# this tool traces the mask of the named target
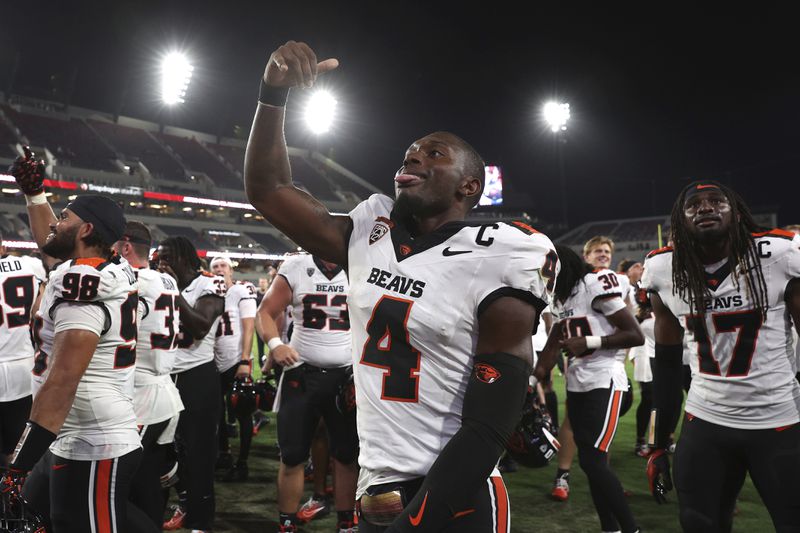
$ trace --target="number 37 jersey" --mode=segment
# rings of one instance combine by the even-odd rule
[[[392,199],[375,194],[349,213],[354,225],[349,241],[348,266],[351,286],[349,300],[355,376],[361,473],[358,494],[372,484],[404,480],[426,475],[439,453],[460,427],[464,394],[472,371],[481,313],[496,299],[506,296],[521,298],[541,311],[549,300],[558,265],[551,240],[524,224],[492,223],[474,226],[463,222],[449,222],[430,234],[414,240],[400,223],[391,219]]]
[[[744,277],[739,272],[738,287],[734,283],[734,275],[727,261],[706,268],[706,282],[711,294],[704,303],[705,315],[691,314],[688,303],[673,293],[672,270],[672,248],[664,248],[650,253],[645,263],[643,283],[650,293],[655,292],[685,328],[685,334],[695,341],[696,351],[690,362],[693,378],[686,405],[687,412],[713,423],[729,427],[748,429],[770,429],[800,422],[800,386],[795,378],[796,366],[791,323],[784,300],[786,286],[791,279],[800,277],[800,238],[780,229],[754,235],[766,286],[768,308],[763,322],[746,289]]]

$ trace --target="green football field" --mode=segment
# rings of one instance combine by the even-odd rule
[[[511,532],[599,532],[600,528],[589,494],[587,481],[576,462],[572,470],[570,500],[564,503],[553,501],[548,497],[556,467],[555,460],[547,467],[539,469],[522,468],[517,472],[503,475],[510,495],[512,513]],[[254,440],[250,460],[250,480],[245,483],[216,483],[217,510],[216,532],[273,532],[277,530],[276,477],[278,466],[274,414],[270,414],[271,424],[264,427]],[[625,488],[633,493],[629,500],[634,514],[643,530],[665,532],[680,531],[675,493],[670,493],[668,504],[658,506],[647,491],[647,483],[644,471],[646,460],[634,455],[635,429],[634,413],[638,400],[638,388],[634,405],[622,420],[614,440],[611,463]],[[748,477],[739,500],[734,532],[767,532],[774,531],[766,511]],[[335,532],[335,514],[306,525],[302,530],[308,532]],[[555,379],[563,414],[564,385],[563,378],[559,376]],[[307,484],[304,499],[310,495],[311,487]],[[235,455],[238,443],[234,441],[231,445]]]

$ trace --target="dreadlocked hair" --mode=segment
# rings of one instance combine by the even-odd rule
[[[752,234],[763,230],[754,220],[749,208],[735,191],[719,183],[712,181],[703,181],[717,187],[727,198],[731,206],[732,223],[727,237],[730,243],[730,249],[728,260],[734,285],[739,291],[741,286],[740,273],[744,279],[746,290],[756,310],[760,313],[763,321],[768,308],[767,289],[755,240]],[[671,214],[671,228],[673,244],[672,265],[673,292],[689,304],[692,312],[701,315],[705,315],[705,300],[713,296],[706,282],[706,271],[698,254],[694,252],[701,244],[689,231],[685,218],[684,209],[687,193],[698,184],[693,182],[682,190],[673,206]]]
[[[175,236],[164,239],[161,244],[170,247],[175,255],[175,259],[178,263],[188,265],[191,271],[198,271],[201,267],[201,262],[194,244],[187,237],[181,236]]]
[[[554,246],[560,262],[560,270],[557,277],[556,286],[554,292],[554,299],[562,304],[568,299],[577,283],[581,281],[586,274],[593,271],[593,267],[585,262],[578,254],[568,247],[561,245]]]

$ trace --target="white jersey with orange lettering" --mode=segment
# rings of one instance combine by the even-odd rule
[[[227,290],[225,298],[225,310],[221,317],[216,330],[214,353],[217,370],[221,373],[227,371],[241,360],[242,350],[242,325],[241,320],[255,317],[257,311],[256,298],[256,289],[252,283],[239,281],[231,285]]]
[[[133,401],[137,332],[138,306],[137,282],[134,272],[124,259],[114,255],[113,259],[89,258],[66,261],[51,272],[42,302],[35,321],[34,336],[37,346],[33,386],[35,396],[53,364],[53,340],[58,333],[74,329],[94,332],[100,338],[97,347],[78,385],[71,408],[62,427],[50,449],[57,456],[74,460],[98,460],[119,457],[140,446]],[[58,354],[65,358],[71,354]]]
[[[34,352],[30,333],[31,309],[38,295],[40,286],[47,278],[41,260],[28,256],[19,256],[3,255],[0,259],[0,402],[9,402],[31,395],[30,371],[33,366],[33,356]]]
[[[184,329],[181,324],[178,340],[175,362],[172,372],[177,373],[191,369],[214,360],[214,348],[216,332],[221,317],[217,317],[206,336],[198,340],[193,339]],[[203,271],[185,288],[181,291],[181,295],[192,308],[200,298],[207,296],[219,297],[224,299],[226,294],[226,286],[224,278]]]
[[[789,281],[800,276],[800,237],[780,229],[754,234],[766,286],[767,310],[763,321],[748,292],[742,272],[732,272],[727,260],[706,267],[706,281],[710,294],[704,305],[704,316],[691,312],[689,303],[673,292],[672,265],[672,248],[663,248],[650,253],[646,259],[643,284],[651,293],[656,293],[672,314],[680,320],[690,338],[689,346],[696,348],[690,360],[692,381],[685,407],[686,412],[715,424],[742,429],[767,429],[791,425],[800,421],[800,386],[795,377],[797,370],[790,320],[786,311],[785,290]]]
[[[613,334],[617,329],[605,318],[627,307],[621,289],[626,290],[612,270],[601,269],[586,274],[575,286],[571,294],[564,303],[554,301],[552,308],[565,337],[607,336]],[[611,387],[615,390],[628,391],[628,383],[624,365],[625,354],[623,350],[601,348],[587,351],[579,356],[570,358],[567,373],[567,390],[573,392],[585,392],[596,389]]]
[[[348,266],[351,287],[348,301],[352,327],[354,372],[357,400],[357,423],[360,443],[358,495],[373,484],[407,480],[426,475],[436,458],[460,427],[464,395],[472,370],[478,336],[478,319],[494,300],[508,296],[522,299],[540,311],[548,304],[558,269],[558,260],[551,241],[525,224],[452,222],[425,236],[414,240],[402,224],[390,218],[394,200],[382,195],[373,195],[349,213],[354,225],[349,239]]]
[[[180,315],[177,300],[180,293],[175,279],[169,275],[147,268],[135,269],[139,287],[140,315],[136,365],[134,402],[138,425],[150,425],[167,420],[178,414],[183,408],[179,393],[170,376],[175,360]]]
[[[292,290],[292,315],[294,319],[292,334],[289,344],[297,351],[303,363],[323,368],[343,367],[352,365],[350,325],[347,302],[349,289],[348,277],[340,265],[333,271],[328,271],[323,263],[309,254],[288,255],[278,270],[278,274],[284,278]]]

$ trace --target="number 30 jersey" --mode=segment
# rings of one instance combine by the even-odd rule
[[[333,271],[328,271],[323,263],[309,254],[287,255],[277,274],[284,278],[292,290],[292,312],[294,323],[290,344],[300,355],[302,362],[324,368],[344,367],[352,364],[350,324],[347,301],[349,289],[347,276],[342,268],[338,267]]]
[[[557,317],[565,337],[607,336],[613,334],[617,329],[605,318],[627,307],[623,299],[623,290],[626,294],[628,289],[611,270],[603,269],[588,273],[576,285],[572,293],[563,304],[555,301],[551,306],[551,310]],[[594,349],[576,357],[570,358],[567,375],[567,390],[573,392],[586,392],[594,389],[611,387],[615,390],[628,390],[628,383],[624,365],[625,352],[617,349]]]
[[[361,473],[357,494],[374,484],[406,480],[426,475],[439,454],[460,427],[464,395],[473,367],[480,315],[494,300],[506,296],[521,298],[541,311],[548,303],[559,265],[550,239],[524,224],[492,223],[472,226],[464,222],[449,222],[430,234],[413,239],[400,222],[391,219],[392,199],[375,194],[349,213],[354,225],[349,241],[348,266],[351,286],[349,301],[352,331]]]
[[[673,292],[672,269],[672,248],[664,248],[651,252],[646,260],[642,282],[649,292],[656,292],[675,317],[679,319],[696,347],[695,356],[690,359],[692,382],[686,404],[687,412],[715,424],[742,429],[770,429],[800,422],[800,386],[795,378],[796,366],[791,323],[784,300],[786,286],[791,279],[800,277],[800,238],[781,229],[754,235],[766,285],[768,307],[765,321],[761,319],[746,288],[743,273],[733,273],[727,261],[706,267],[706,281],[711,296],[704,302],[705,316],[691,314],[689,304]],[[738,288],[734,283],[734,274],[739,275]]]
[[[140,447],[133,402],[138,310],[139,302],[135,275],[129,264],[117,255],[107,261],[101,258],[86,258],[67,261],[52,271],[34,324],[34,336],[37,346],[35,358],[33,387],[35,396],[47,377],[53,362],[53,341],[57,333],[70,330],[84,330],[98,334],[99,340],[96,349],[79,383],[71,408],[63,425],[50,449],[57,456],[74,460],[95,460],[115,458]],[[69,357],[70,353],[62,353],[57,357]]]

